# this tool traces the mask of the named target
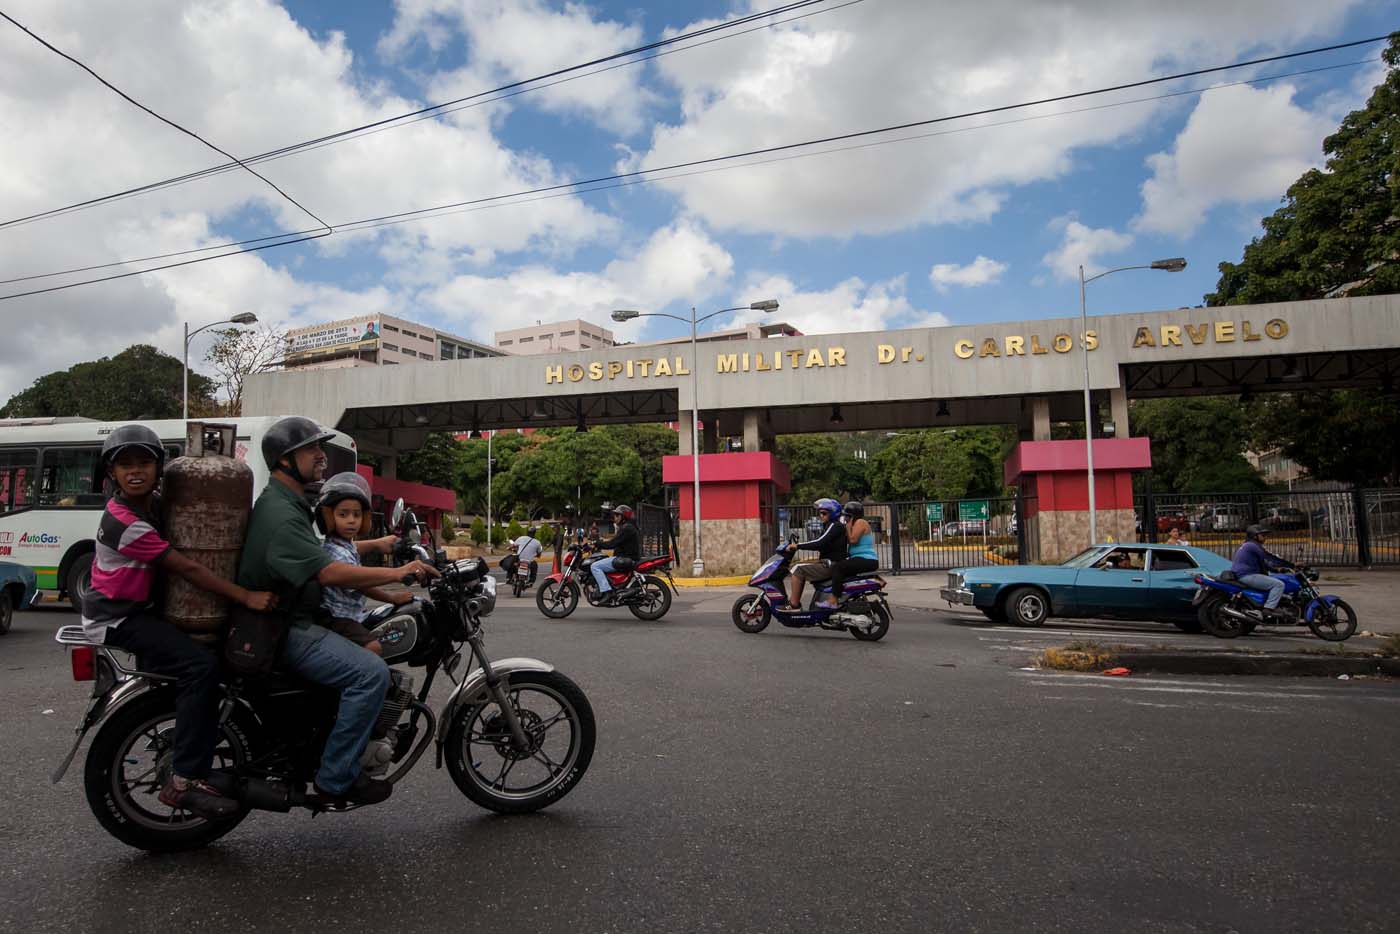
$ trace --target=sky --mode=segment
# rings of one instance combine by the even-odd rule
[[[660,317],[612,325],[607,314],[616,307],[689,315],[775,298],[781,306],[771,317],[812,333],[1025,320],[1078,313],[1077,266],[1095,271],[1183,255],[1186,272],[1123,272],[1089,286],[1091,315],[1199,305],[1300,173],[1323,162],[1322,141],[1383,75],[1375,45],[871,137],[798,158],[752,160],[717,171],[662,173],[649,182],[514,201],[41,295],[1,300],[0,400],[49,372],[146,342],[179,356],[183,331],[245,311],[278,328],[386,312],[489,343],[495,330],[578,316],[611,327],[621,341],[666,338],[689,327]],[[1290,0],[952,3],[929,0],[830,0],[665,48],[666,54],[503,98],[481,98],[434,116],[257,164],[258,171],[335,228],[350,221],[985,109],[1384,34],[1400,27],[1400,2]],[[349,4],[324,0],[146,0],[138,5],[9,0],[4,11],[155,111],[241,158],[485,91],[780,5],[779,0],[566,3],[555,0],[403,0]],[[8,23],[0,28],[0,223],[223,163],[202,144],[140,111]],[[319,226],[252,174],[233,171],[0,230],[0,279],[8,280]],[[0,295],[139,267],[117,266],[91,273],[0,284]],[[765,316],[749,312],[716,317],[718,327]],[[204,334],[192,344],[192,362],[208,348]]]

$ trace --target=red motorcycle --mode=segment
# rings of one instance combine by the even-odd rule
[[[642,558],[636,562],[624,557],[615,558],[613,570],[606,574],[614,601],[610,606],[625,606],[640,620],[653,621],[662,618],[669,610],[675,585],[670,570],[671,559],[669,555]],[[548,576],[537,591],[536,602],[540,611],[549,618],[561,619],[570,615],[578,605],[581,593],[592,606],[600,606],[604,595],[600,594],[591,570],[592,564],[604,557],[596,554],[596,548],[582,543],[569,544],[563,558],[561,570]]]

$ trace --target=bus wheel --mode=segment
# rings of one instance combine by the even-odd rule
[[[70,567],[65,584],[69,600],[73,607],[81,613],[83,598],[91,584],[91,572],[95,557],[94,553],[90,552],[77,558]]]

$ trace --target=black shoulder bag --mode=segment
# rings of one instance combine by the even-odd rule
[[[261,677],[270,673],[280,655],[288,631],[290,610],[300,602],[301,597],[312,578],[308,578],[297,590],[292,603],[284,606],[279,603],[279,609],[269,613],[254,611],[240,604],[231,605],[229,616],[230,624],[224,647],[225,662],[233,673],[247,677]]]

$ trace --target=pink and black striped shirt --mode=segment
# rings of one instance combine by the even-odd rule
[[[90,586],[83,599],[82,618],[85,633],[94,640],[105,640],[106,632],[129,617],[152,608],[157,563],[171,547],[158,530],[151,516],[138,510],[119,495],[110,498],[100,519]],[[158,500],[154,497],[148,502],[152,513],[159,513]]]

